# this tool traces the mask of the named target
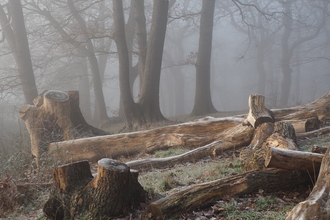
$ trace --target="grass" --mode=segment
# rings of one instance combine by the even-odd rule
[[[170,149],[166,150],[156,151],[154,155],[155,158],[163,158],[177,155],[182,154],[190,150],[188,149],[179,148],[175,149]]]
[[[320,135],[320,136],[303,140],[298,142],[299,146],[300,147],[302,151],[306,151],[310,152],[311,151],[313,146],[316,145],[320,147],[329,147],[330,145],[330,136],[328,135]]]
[[[162,195],[165,196],[165,192],[173,189],[174,192],[181,189],[184,186],[206,182],[216,180],[232,174],[236,174],[242,172],[243,170],[242,166],[239,160],[232,159],[220,160],[210,160],[202,160],[196,163],[189,163],[178,165],[170,169],[156,170],[140,173],[139,181],[143,187],[154,194]],[[173,156],[173,150],[169,150],[162,152],[156,152],[160,155],[166,155]],[[182,149],[174,151],[177,153],[185,152],[188,149]]]
[[[251,219],[252,220],[258,219],[267,220],[284,220],[286,217],[287,206],[282,206],[277,203],[277,196],[269,196],[267,197],[260,197],[256,200],[246,204],[245,205],[238,201],[232,200],[226,204],[225,202],[224,210],[222,214],[225,219],[232,220],[238,220],[242,219],[247,220]],[[276,206],[276,211],[271,211],[275,208]]]

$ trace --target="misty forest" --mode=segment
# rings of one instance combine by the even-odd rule
[[[58,0],[0,0],[0,219],[233,219],[330,219],[330,180],[327,174],[330,170],[330,50],[330,1],[326,0],[153,0]]]

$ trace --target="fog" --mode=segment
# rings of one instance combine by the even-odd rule
[[[327,3],[322,1],[293,1],[290,8],[292,25],[286,44],[283,36],[285,31],[284,16],[289,16],[284,13],[283,1],[243,1],[247,4],[229,1],[216,1],[213,32],[211,67],[211,94],[213,103],[218,111],[238,111],[247,109],[248,95],[263,92],[266,99],[266,105],[272,108],[284,107],[280,101],[283,90],[283,70],[281,66],[286,54],[282,54],[284,46],[292,52],[289,62],[292,71],[287,106],[292,106],[310,102],[330,91],[330,52],[329,7]],[[77,50],[80,44],[71,44],[69,37],[83,44],[87,41],[64,3],[47,0],[38,1],[28,0],[22,2],[32,62],[38,93],[47,90],[79,90],[81,95],[81,104],[86,103],[91,112],[95,114],[95,94],[93,88],[93,80],[90,65],[83,54]],[[194,105],[196,72],[195,64],[198,50],[200,10],[202,1],[192,0],[178,0],[170,7],[166,34],[159,93],[161,112],[167,117],[190,114]],[[119,86],[119,64],[116,45],[113,41],[112,1],[85,1],[76,3],[86,23],[87,31],[94,46],[94,52],[99,61],[99,68],[102,69],[100,61],[102,56],[106,57],[105,69],[102,75],[103,91],[108,117],[118,116],[120,99]],[[0,79],[0,104],[1,108],[0,121],[2,130],[5,124],[18,124],[18,111],[25,103],[15,61],[7,40],[3,40],[0,45]],[[41,12],[44,8],[50,12],[67,33],[68,37],[64,37]],[[150,27],[152,8],[152,1],[145,1],[147,32]],[[138,63],[136,40],[134,37],[132,49],[132,66]],[[136,77],[133,88],[133,96],[137,102],[139,95],[139,77]],[[124,1],[126,22],[130,12],[130,1]],[[264,73],[258,72],[257,62],[261,60]],[[90,94],[90,102],[84,102],[85,97],[86,91]],[[0,1],[5,13],[7,1]],[[261,58],[258,49],[263,46]],[[264,90],[260,89],[260,84],[264,84]],[[88,79],[87,84],[81,84]]]

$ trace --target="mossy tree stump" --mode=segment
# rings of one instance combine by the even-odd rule
[[[62,166],[55,168],[54,175],[54,184],[49,198],[43,208],[44,213],[48,218],[57,220],[68,219],[79,219],[83,217],[86,219],[97,219],[105,217],[115,217],[124,213],[132,207],[138,207],[141,202],[145,202],[146,194],[142,187],[138,181],[138,171],[132,170],[125,164],[115,160],[105,158],[98,161],[98,172],[95,178],[92,177],[88,161],[83,161]]]

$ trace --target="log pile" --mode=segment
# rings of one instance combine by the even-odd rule
[[[37,123],[34,117],[43,116],[42,112],[52,112],[50,119],[57,122],[56,126],[62,130],[61,141],[50,143],[48,151],[55,159],[64,163],[71,161],[76,162],[55,168],[53,189],[50,198],[43,209],[47,217],[55,219],[79,218],[81,213],[88,211],[88,218],[111,217],[124,213],[128,207],[144,202],[145,194],[137,180],[137,173],[129,169],[159,168],[172,166],[176,163],[189,162],[205,157],[218,155],[229,149],[247,147],[241,151],[241,159],[247,172],[220,180],[193,186],[149,204],[146,211],[154,218],[163,218],[181,212],[185,212],[213,202],[225,195],[239,195],[254,192],[261,188],[270,190],[290,188],[302,184],[309,184],[318,174],[321,168],[318,180],[323,176],[314,192],[306,203],[310,207],[318,194],[321,199],[328,198],[322,194],[324,188],[327,193],[326,169],[324,164],[326,160],[324,154],[301,152],[297,144],[297,140],[330,132],[330,127],[319,128],[329,123],[330,119],[330,93],[311,103],[301,106],[277,110],[270,110],[264,106],[264,97],[259,95],[250,95],[249,100],[249,113],[245,116],[240,116],[168,126],[152,130],[130,133],[96,137],[80,138],[78,132],[74,128],[72,116],[68,116],[69,111],[55,110],[63,105],[65,109],[72,108],[67,102],[72,95],[68,94],[69,98],[65,97],[62,102],[67,104],[48,104],[47,96],[43,96],[41,105],[33,107],[28,106],[21,109],[21,115],[29,130],[42,125]],[[140,153],[152,153],[157,150],[170,148],[183,147],[192,149],[187,153],[167,158],[138,160],[129,162],[125,164],[107,158],[127,157]],[[98,160],[98,173],[95,178],[91,175],[87,161],[77,162],[86,159],[92,162]],[[312,216],[299,213],[300,207],[292,211],[293,219],[297,216]],[[67,115],[62,122],[59,116],[54,120],[54,115]],[[322,209],[325,205],[321,200],[316,203]],[[328,216],[325,210],[321,210],[322,216]],[[114,206],[114,199],[119,203]],[[133,198],[128,200],[124,198]]]

